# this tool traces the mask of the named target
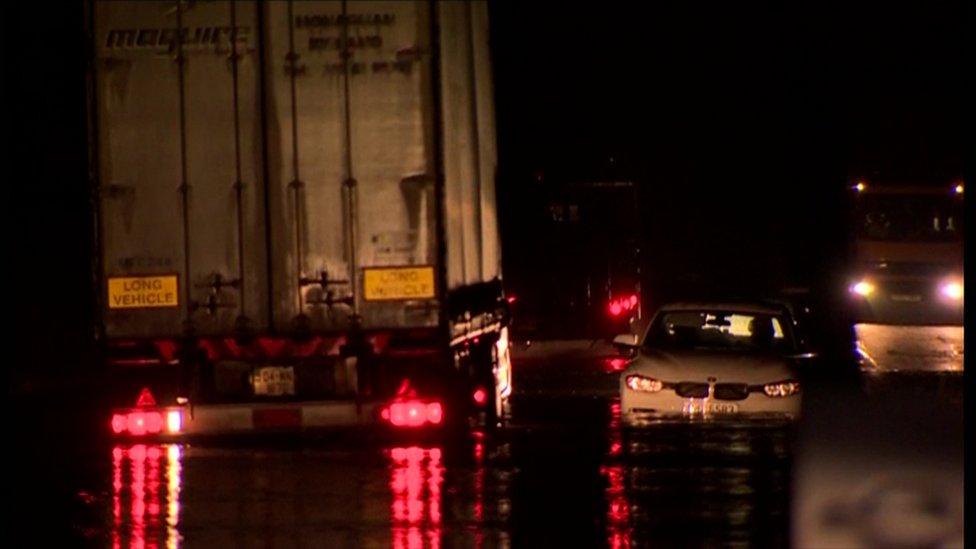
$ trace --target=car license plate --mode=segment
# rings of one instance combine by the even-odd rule
[[[921,301],[921,295],[896,294],[892,294],[890,298],[894,301],[907,302],[913,302],[913,303]]]
[[[295,386],[294,367],[283,367],[269,366],[255,369],[252,378],[252,383],[255,395],[274,396],[291,395],[295,395]]]
[[[717,414],[732,414],[738,412],[738,406],[732,403],[710,402],[705,402],[705,409],[706,413]]]

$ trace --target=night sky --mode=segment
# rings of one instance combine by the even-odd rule
[[[536,267],[531,250],[534,206],[526,201],[539,173],[548,182],[609,178],[629,178],[640,184],[645,257],[654,257],[650,283],[663,288],[687,272],[726,273],[729,266],[748,267],[719,277],[723,283],[756,276],[753,262],[778,273],[818,279],[829,278],[844,240],[839,200],[849,179],[908,180],[939,184],[962,175],[964,74],[962,5],[926,2],[849,5],[841,2],[592,4],[496,2],[491,7],[499,151],[499,192],[506,275],[511,284],[532,287],[523,275]],[[11,3],[4,6],[4,84],[11,146],[7,148],[8,232],[15,259],[8,263],[17,293],[15,337],[32,347],[80,346],[88,340],[91,220],[88,210],[84,88],[85,47],[81,8],[70,3]]]
[[[629,178],[640,185],[646,298],[653,302],[696,293],[693,289],[707,287],[717,295],[788,286],[806,286],[822,294],[839,287],[846,250],[844,197],[848,182],[858,178],[944,186],[962,175],[962,101],[964,86],[961,3],[706,3],[600,4],[566,10],[554,4],[494,3],[493,31],[500,156],[500,194],[512,213],[533,208],[519,204],[528,187],[574,180]],[[503,218],[507,277],[529,295],[559,274],[539,272],[531,261],[546,252],[530,240],[518,238],[532,218],[528,212]],[[543,184],[529,175],[543,173]]]

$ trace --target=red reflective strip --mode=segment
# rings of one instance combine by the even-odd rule
[[[209,360],[213,361],[218,359],[220,356],[219,350],[216,345],[212,341],[208,340],[201,340],[199,344],[205,351]]]
[[[426,349],[428,348],[418,349],[391,348],[386,351],[386,356],[395,357],[415,357],[432,356],[437,355],[439,351],[435,349]]]
[[[376,334],[370,337],[369,340],[372,344],[374,353],[379,354],[384,353],[388,346],[391,339],[391,334],[387,333],[379,333],[381,334]]]
[[[306,341],[295,342],[292,347],[291,355],[304,358],[316,354],[322,342],[321,337],[315,336]]]
[[[152,393],[148,387],[144,387],[141,391],[137,399],[136,403],[136,407],[152,407],[156,406],[156,401]]]
[[[267,428],[293,428],[302,426],[302,412],[300,408],[273,408],[271,409],[256,409],[252,411],[252,419],[254,428],[258,429]]]
[[[242,355],[242,351],[236,340],[232,338],[223,338],[223,346],[230,354],[232,358],[240,358]]]
[[[284,340],[267,337],[258,338],[258,343],[267,358],[276,358],[280,355],[286,344]]]
[[[110,359],[109,362],[114,365],[125,366],[146,366],[159,365],[163,363],[159,359],[151,358],[134,358],[130,359]]]
[[[177,349],[177,345],[175,342],[168,340],[157,340],[155,343],[157,350],[164,361],[169,362],[173,361],[175,358]]]

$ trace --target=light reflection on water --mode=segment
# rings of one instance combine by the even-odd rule
[[[439,548],[441,540],[441,488],[443,481],[444,468],[441,463],[442,450],[436,447],[425,448],[413,447],[396,447],[389,450],[388,454],[392,463],[391,470],[390,490],[392,494],[391,513],[391,524],[392,546],[397,549],[415,549],[423,547]]]
[[[111,542],[113,547],[174,548],[183,545],[187,527],[200,546],[306,542],[314,546],[392,546],[397,548],[494,547],[543,541],[553,527],[566,542],[626,548],[653,543],[669,545],[703,541],[777,544],[786,539],[790,463],[787,433],[779,428],[720,425],[659,425],[638,431],[621,427],[619,401],[601,400],[597,423],[576,426],[569,437],[551,436],[545,431],[472,433],[465,444],[380,446],[361,443],[340,449],[332,443],[271,450],[251,447],[215,449],[167,444],[116,445],[111,451]],[[565,513],[566,520],[545,514]]]
[[[160,548],[174,549],[180,546],[182,539],[179,532],[180,508],[180,496],[182,484],[182,447],[175,444],[134,444],[115,446],[112,451],[112,503],[113,515],[111,540],[113,548],[129,547],[138,548]]]
[[[604,475],[606,483],[605,496],[607,507],[607,545],[614,549],[631,548],[630,503],[627,497],[625,482],[625,467],[617,462],[621,455],[622,449],[622,438],[620,430],[620,401],[615,399],[610,401],[608,431],[609,439],[607,459],[600,472]]]

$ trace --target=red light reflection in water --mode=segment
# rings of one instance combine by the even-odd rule
[[[630,505],[626,495],[626,471],[624,467],[616,462],[622,452],[622,441],[620,429],[620,414],[621,410],[619,401],[612,401],[610,405],[610,412],[609,431],[610,435],[608,456],[610,464],[602,466],[600,470],[607,480],[607,486],[605,492],[605,497],[607,504],[607,538],[608,546],[615,549],[627,548],[631,547],[630,512]]]
[[[177,529],[180,509],[180,497],[182,473],[181,469],[182,447],[173,444],[153,445],[136,444],[131,446],[119,445],[112,449],[113,473],[113,521],[112,548],[130,547],[143,548],[157,548],[164,546],[168,549],[178,548],[182,540]],[[161,478],[165,473],[165,487]]]
[[[484,534],[480,526],[480,524],[484,519],[484,483],[485,477],[483,432],[477,431],[475,435],[476,440],[473,446],[473,456],[475,464],[474,477],[474,493],[473,518],[479,525],[476,529],[475,533],[473,546],[477,549],[482,547],[484,540]]]
[[[397,549],[412,549],[426,547],[439,548],[441,535],[441,516],[440,507],[444,468],[441,464],[441,448],[427,449],[415,446],[406,448],[401,447],[393,448],[388,452],[392,462],[390,486],[393,497],[391,508],[391,528],[393,547]]]

